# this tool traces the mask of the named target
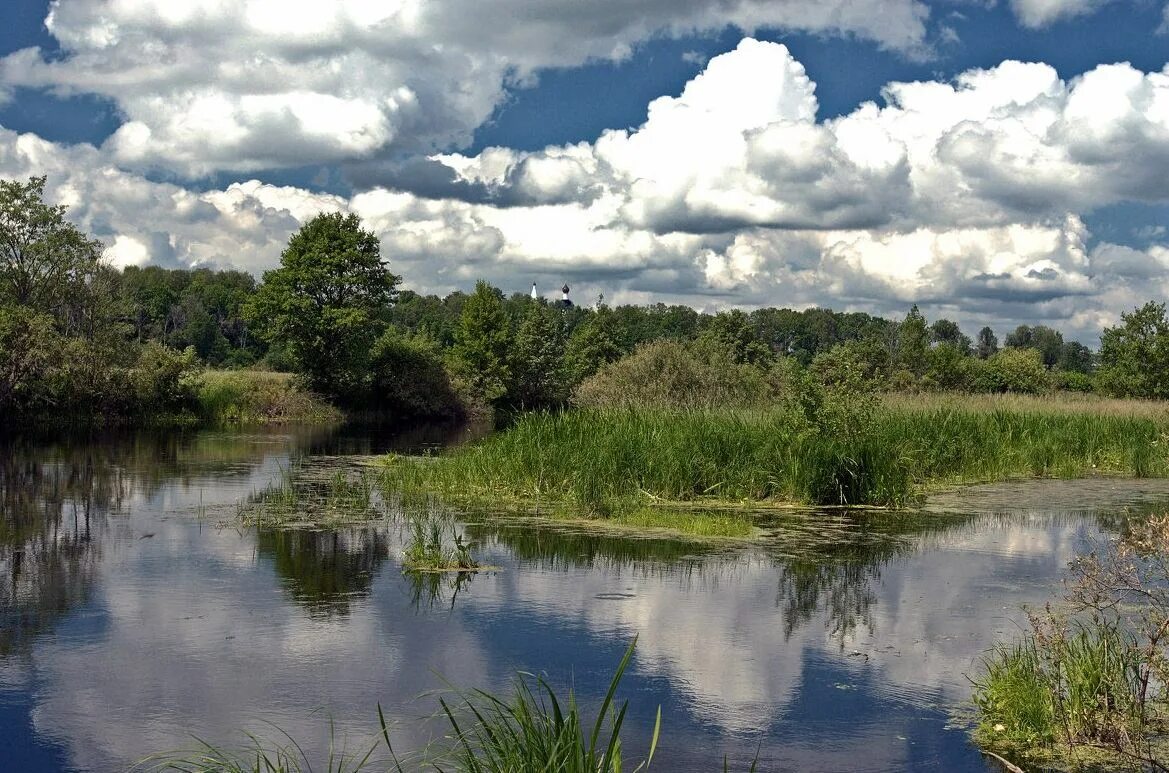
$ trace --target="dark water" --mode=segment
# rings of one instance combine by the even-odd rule
[[[1023,604],[1047,601],[1074,553],[1107,538],[1123,505],[1169,502],[1166,485],[1106,482],[1036,483],[977,489],[938,499],[928,516],[792,515],[772,521],[764,542],[744,549],[519,527],[473,518],[464,527],[481,561],[502,567],[497,573],[412,578],[399,569],[404,530],[399,518],[333,531],[257,531],[231,526],[235,503],[264,487],[299,457],[303,468],[352,465],[348,455],[421,449],[459,440],[461,434],[433,429],[395,438],[382,433],[219,433],[0,446],[0,771],[122,770],[154,752],[191,748],[193,736],[229,746],[241,744],[240,728],[271,737],[275,725],[296,738],[312,755],[328,746],[329,720],[354,749],[371,736],[380,702],[402,749],[418,748],[445,728],[424,718],[438,707],[430,691],[450,683],[504,691],[516,669],[540,672],[594,706],[630,639],[641,637],[622,694],[631,701],[626,758],[644,749],[655,710],[662,708],[663,730],[655,770],[720,770],[724,753],[739,770],[758,752],[760,771],[988,770],[955,717],[969,699],[969,682],[985,647],[1018,634]]]

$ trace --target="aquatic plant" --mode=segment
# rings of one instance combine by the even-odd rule
[[[403,555],[403,564],[406,569],[412,571],[469,571],[480,567],[471,555],[469,543],[452,526],[450,530],[451,540],[445,540],[446,530],[442,522],[435,518],[418,517],[410,521],[410,536]]]
[[[679,501],[792,502],[837,505],[905,505],[927,486],[1039,476],[1066,477],[1103,473],[1139,476],[1169,475],[1169,443],[1163,442],[1169,422],[1144,414],[1043,411],[991,402],[984,407],[928,402],[875,406],[870,414],[835,408],[830,412],[781,407],[757,410],[584,409],[555,414],[528,414],[504,432],[431,460],[386,457],[382,483],[391,490],[436,492],[454,498],[547,505],[563,503],[600,516]]]
[[[1103,554],[1092,553],[1075,560],[1064,607],[1031,614],[1031,629],[1018,644],[997,647],[984,660],[984,673],[974,681],[974,701],[980,715],[974,739],[985,748],[1062,766],[1103,754],[1106,766],[1169,771],[1165,734],[1169,726],[1166,704],[1169,692],[1169,516],[1135,522],[1124,537]]]
[[[306,523],[329,524],[360,522],[375,519],[381,516],[371,479],[362,471],[335,470],[331,473],[319,471],[314,475],[301,470],[297,463],[293,462],[280,470],[279,475],[264,488],[253,493],[236,505],[236,518],[246,525],[275,527]]]
[[[618,773],[629,769],[623,761],[621,731],[628,708],[628,701],[616,705],[615,697],[621,679],[632,657],[636,643],[636,636],[627,649],[614,674],[591,729],[586,725],[573,691],[563,701],[543,677],[521,673],[516,679],[510,700],[479,690],[458,693],[460,702],[453,706],[441,697],[440,704],[449,722],[455,747],[451,754],[453,769],[467,773],[513,773],[517,771],[561,771],[565,773]],[[634,773],[648,768],[656,750],[661,726],[661,711],[659,706],[647,757],[631,769]],[[435,767],[445,769],[437,761]]]

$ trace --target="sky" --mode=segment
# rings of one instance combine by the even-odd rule
[[[701,309],[820,306],[900,317],[916,302],[930,318],[955,318],[970,333],[987,323],[1002,335],[1018,324],[1048,324],[1090,344],[1127,309],[1167,296],[1169,268],[1169,5],[1161,0],[202,0],[6,0],[0,12],[0,179],[47,175],[47,196],[102,242],[115,265],[208,266],[262,272],[275,266],[290,234],[319,211],[354,211],[381,240],[384,256],[407,288],[442,295],[485,279],[511,293],[537,287],[550,297],[567,281],[577,302],[686,303]]]

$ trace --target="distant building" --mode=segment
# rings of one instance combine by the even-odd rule
[[[570,289],[567,283],[562,288],[562,297],[559,304],[566,308],[574,306],[569,296]]]
[[[532,300],[538,300],[539,297],[537,291],[536,283],[533,283],[531,289],[530,296]]]

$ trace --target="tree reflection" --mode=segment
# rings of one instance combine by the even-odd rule
[[[7,443],[0,450],[0,595],[0,658],[28,652],[35,637],[52,629],[59,619],[89,599],[100,554],[98,534],[105,529],[107,513],[120,507],[125,491],[125,478],[104,454],[58,448],[52,454],[33,453],[23,444]]]
[[[385,533],[373,527],[326,531],[260,529],[257,536],[258,555],[271,559],[285,589],[292,599],[314,615],[348,615],[352,601],[368,596],[374,578],[389,555],[389,542]]]

